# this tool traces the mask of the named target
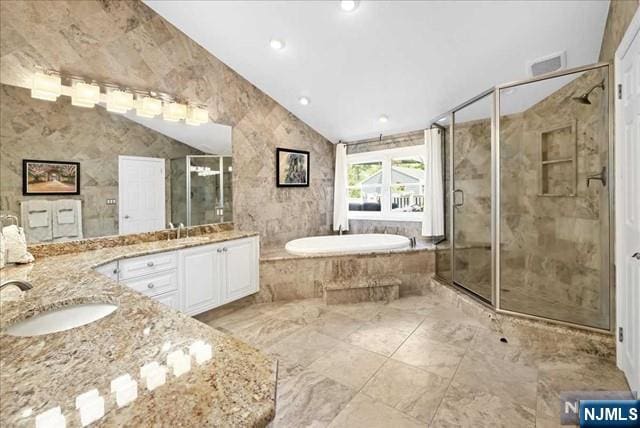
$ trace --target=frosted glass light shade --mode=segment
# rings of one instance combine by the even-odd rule
[[[132,93],[118,90],[112,90],[107,92],[107,98],[106,107],[107,111],[117,113],[124,114],[129,110],[133,108],[133,104],[134,102]]]
[[[85,82],[77,82],[73,85],[72,94],[72,105],[82,107],[91,108],[95,106],[95,104],[99,102],[100,91],[100,87],[98,85],[83,83]]]
[[[60,75],[51,75],[40,72],[34,74],[32,83],[31,94],[33,98],[51,101],[56,101],[61,94],[62,88]]]
[[[186,119],[187,111],[187,105],[174,102],[164,103],[163,115],[163,119],[168,121],[175,122]]]
[[[138,97],[137,101],[136,114],[141,117],[150,118],[157,116],[162,113],[162,101],[158,99],[146,96]]]
[[[190,107],[188,110],[186,121],[187,124],[196,126],[198,125],[207,123],[209,119],[208,110],[198,107]]]

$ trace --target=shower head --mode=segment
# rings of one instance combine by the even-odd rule
[[[592,104],[590,100],[589,99],[590,94],[596,89],[599,88],[603,90],[604,90],[605,86],[604,85],[604,78],[601,82],[592,87],[582,95],[576,96],[571,99],[580,104],[590,105]]]

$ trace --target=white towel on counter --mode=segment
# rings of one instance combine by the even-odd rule
[[[51,209],[52,205],[51,201],[45,200],[25,200],[21,202],[21,218],[25,233],[29,243],[45,242],[52,241],[53,237],[52,232],[52,222]]]
[[[77,239],[82,238],[82,225],[81,204],[81,200],[71,199],[60,199],[53,202],[54,221],[53,222],[53,237],[56,241],[68,239]]]
[[[29,263],[34,261],[34,257],[27,251],[27,246],[25,234],[23,229],[15,225],[12,225],[2,228],[2,234],[4,238],[5,250],[5,263]]]

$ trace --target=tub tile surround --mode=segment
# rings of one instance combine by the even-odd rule
[[[435,250],[432,244],[421,242],[417,247],[391,251],[351,254],[341,254],[298,256],[288,254],[283,248],[268,248],[261,252],[260,275],[261,288],[259,293],[252,298],[254,302],[265,302],[323,297],[326,286],[342,282],[346,286],[370,282],[374,283],[382,278],[391,278],[392,285],[398,285],[398,295],[420,294],[429,284],[435,268]],[[377,287],[388,291],[369,289],[366,293],[343,290],[345,299],[393,299],[396,294],[391,287]]]
[[[433,280],[424,295],[403,297],[387,303],[373,302],[327,306],[320,298],[284,302],[280,301],[250,305],[219,316],[205,314],[197,317],[215,328],[239,338],[280,359],[275,427],[308,425],[337,427],[442,426],[559,426],[559,393],[571,390],[629,390],[623,375],[615,366],[615,342],[612,336],[578,330],[535,321],[499,315],[457,290]],[[256,326],[273,326],[257,333]]]
[[[74,404],[75,396],[96,387],[105,399],[106,414],[102,421],[109,426],[180,425],[265,426],[274,416],[277,362],[249,345],[212,329],[188,316],[160,304],[92,270],[96,266],[115,260],[248,237],[257,234],[233,230],[177,240],[161,240],[39,258],[34,264],[11,266],[0,271],[0,279],[23,279],[31,282],[35,288],[8,296],[3,292],[0,314],[0,328],[47,309],[78,303],[101,302],[115,303],[119,307],[113,314],[90,324],[70,330],[39,337],[13,337],[6,334],[0,335],[2,368],[0,382],[4,394],[0,404],[1,419],[12,426],[33,426],[33,417],[21,418],[23,409],[32,408],[34,415],[60,404],[70,426],[80,426],[80,420]],[[203,340],[211,344],[214,350],[214,358],[202,366],[194,363],[190,372],[178,378],[168,375],[166,384],[151,392],[147,392],[138,376],[140,366],[153,360],[163,363],[169,351],[186,348],[196,340]],[[110,381],[127,372],[139,382],[138,397],[132,405],[118,409],[109,388]],[[172,410],[158,412],[159,407]],[[162,350],[167,342],[170,350]]]

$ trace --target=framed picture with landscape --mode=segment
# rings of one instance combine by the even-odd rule
[[[23,162],[23,195],[80,195],[80,164],[76,162],[53,161],[39,160],[29,160],[25,159]]]
[[[308,151],[295,150],[291,149],[277,148],[276,153],[277,187],[309,187],[309,157],[310,155]]]

